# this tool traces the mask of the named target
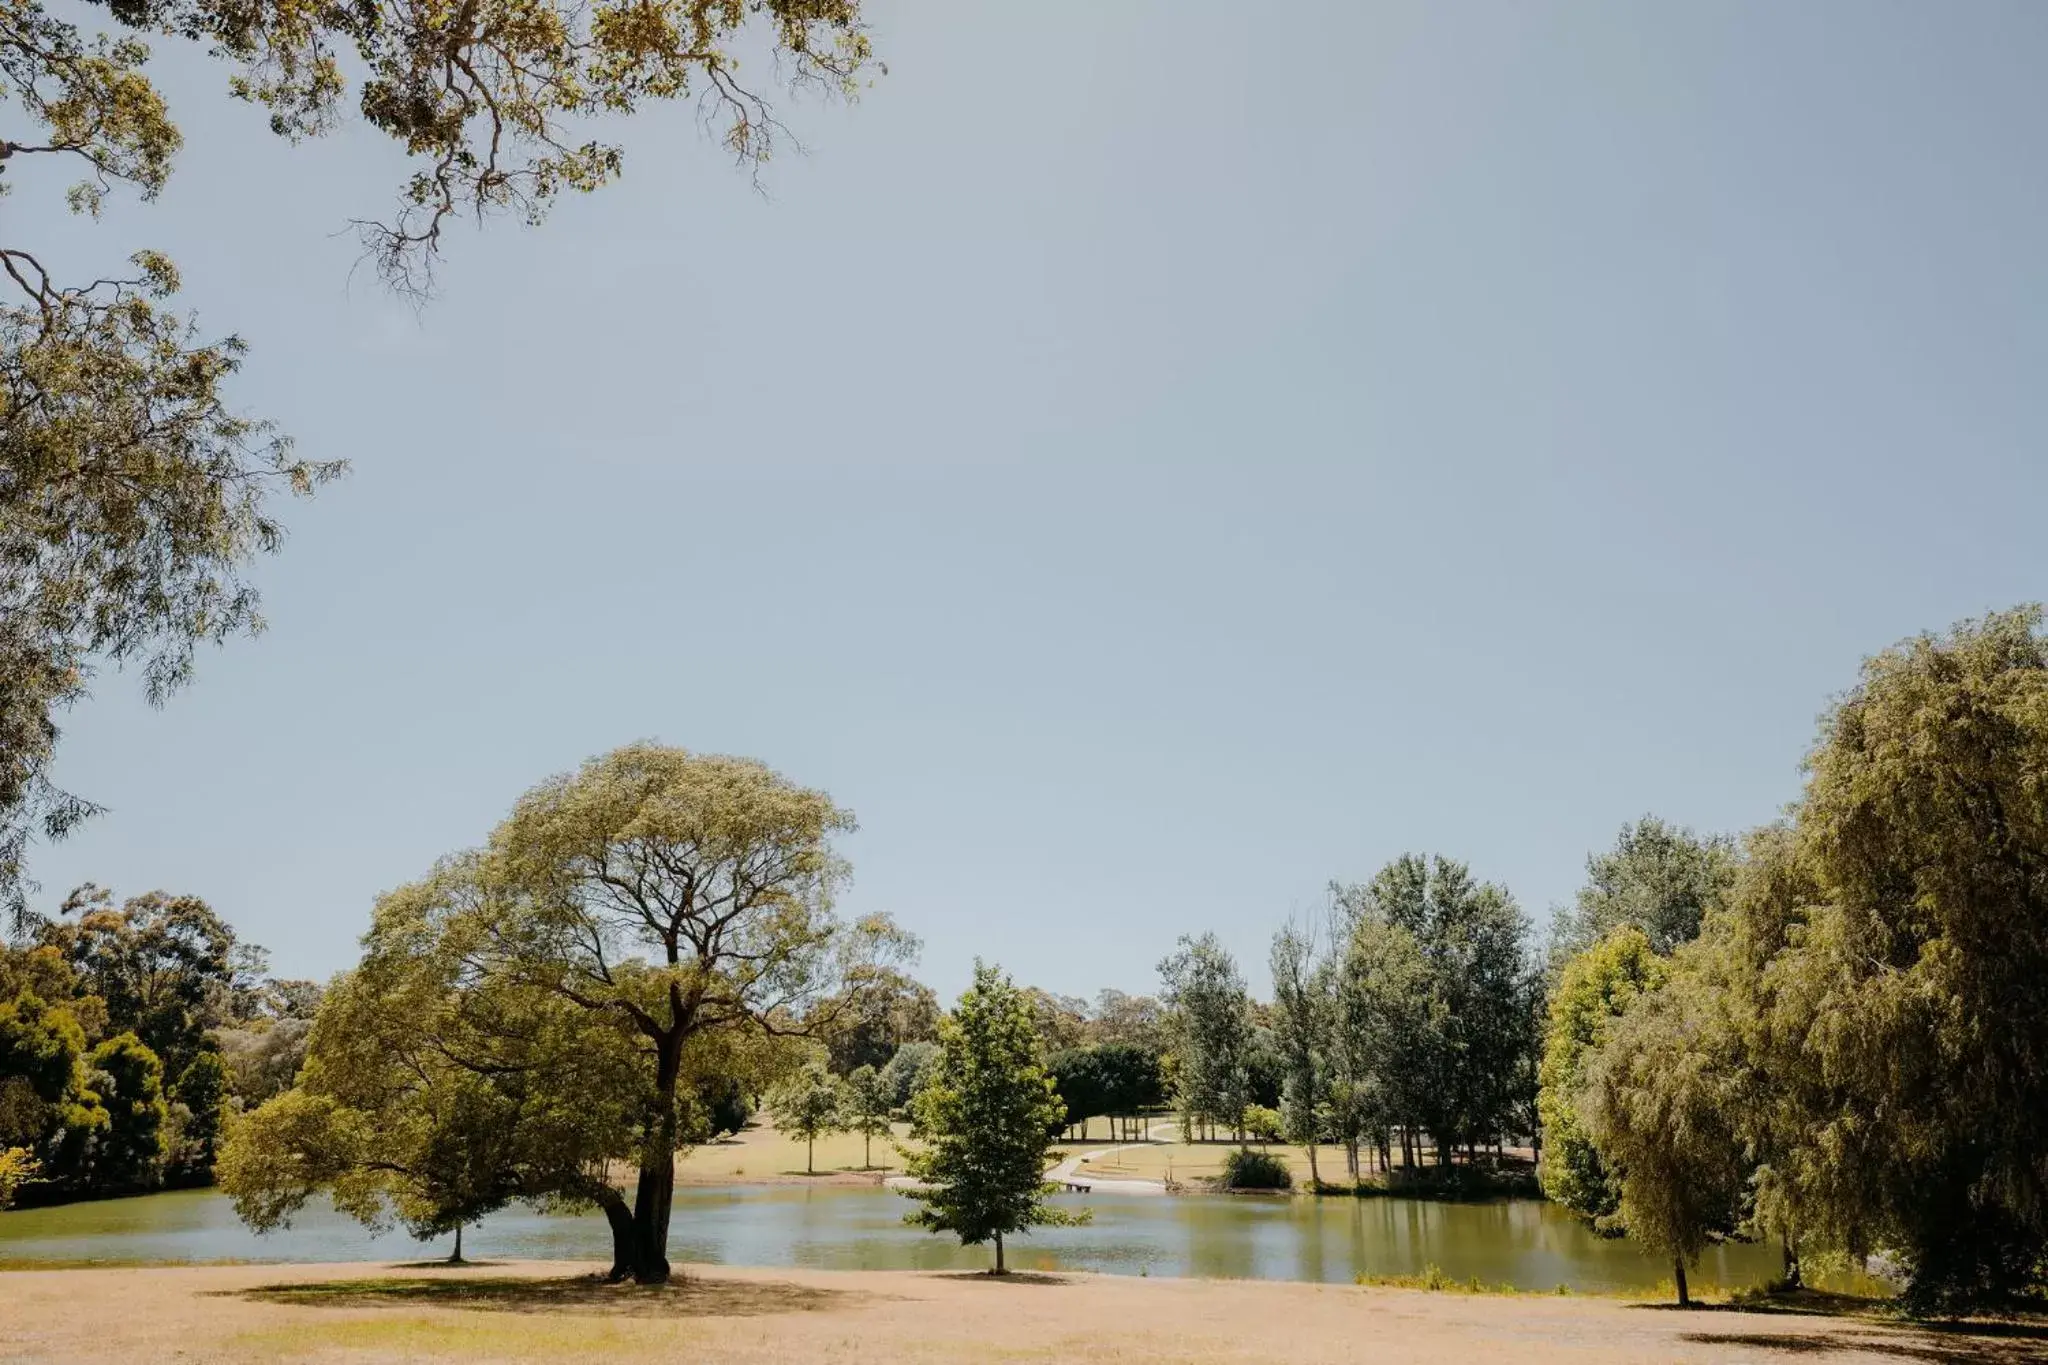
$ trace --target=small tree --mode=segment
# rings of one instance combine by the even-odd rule
[[[890,1131],[889,1122],[890,1098],[881,1074],[872,1066],[863,1065],[855,1069],[845,1082],[843,1119],[848,1130],[863,1136],[863,1169],[872,1169],[871,1144],[873,1136],[887,1136]]]
[[[1005,1274],[1004,1236],[1038,1226],[1069,1225],[1087,1219],[1046,1202],[1051,1188],[1044,1180],[1047,1152],[1064,1109],[1037,1058],[1038,1045],[1032,1011],[1023,994],[995,967],[976,962],[975,981],[940,1027],[941,1057],[935,1074],[913,1103],[927,1146],[909,1158],[909,1169],[921,1186],[903,1192],[923,1205],[905,1220],[930,1230],[955,1232],[963,1245],[995,1244],[994,1274]]]
[[[795,1075],[771,1092],[768,1098],[768,1108],[777,1130],[806,1142],[806,1174],[814,1174],[814,1147],[817,1137],[841,1130],[846,1126],[842,1114],[846,1101],[843,1084],[821,1063],[813,1062],[806,1065]]]

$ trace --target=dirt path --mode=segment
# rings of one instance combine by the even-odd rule
[[[1070,1275],[1009,1277],[689,1267],[689,1282],[658,1291],[604,1286],[565,1263],[523,1263],[450,1272],[403,1266],[259,1266],[0,1273],[0,1361],[8,1365],[200,1365],[282,1360],[377,1365],[539,1360],[634,1365],[681,1360],[737,1365],[930,1365],[998,1360],[1142,1365],[1470,1365],[1475,1360],[1556,1365],[1639,1365],[1643,1362],[1871,1362],[1877,1365],[2011,1365],[2048,1359],[2042,1328],[2009,1327],[2003,1332],[1942,1332],[1824,1316],[1656,1309],[1603,1299],[1469,1296],[1340,1286]]]

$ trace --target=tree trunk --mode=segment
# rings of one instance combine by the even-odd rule
[[[677,1130],[675,1103],[682,1040],[658,1040],[657,1117],[642,1154],[633,1214],[634,1234],[633,1279],[642,1284],[667,1283],[671,1268],[665,1252],[673,1200]]]
[[[996,1256],[995,1274],[1000,1275],[1006,1274],[1006,1269],[1004,1257],[1004,1245],[1002,1233],[997,1232],[994,1239]]]
[[[1311,1175],[1311,1181],[1312,1187],[1319,1188],[1321,1184],[1318,1168],[1317,1157],[1317,1144],[1312,1140],[1307,1145],[1307,1152]]]
[[[809,1133],[807,1137],[807,1175],[814,1175],[814,1149],[815,1133]]]
[[[1784,1272],[1783,1279],[1786,1289],[1796,1289],[1802,1286],[1802,1273],[1799,1256],[1789,1236],[1781,1236],[1781,1244],[1784,1260]]]
[[[455,1233],[455,1243],[447,1262],[450,1265],[464,1265],[463,1250],[463,1225],[458,1224]]]
[[[1683,1254],[1674,1255],[1674,1272],[1678,1304],[1682,1308],[1691,1306],[1688,1289],[1685,1260]]]
[[[608,1185],[601,1185],[592,1193],[605,1215],[612,1233],[614,1249],[614,1262],[607,1276],[607,1282],[617,1283],[633,1277],[636,1258],[636,1231],[633,1216],[622,1195]]]
[[[872,1169],[871,1152],[871,1142],[872,1132],[864,1128],[863,1133],[864,1143],[863,1170]]]

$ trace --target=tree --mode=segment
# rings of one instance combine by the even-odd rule
[[[1326,1082],[1326,1055],[1332,1023],[1330,997],[1323,984],[1312,930],[1289,925],[1275,937],[1270,962],[1273,982],[1276,1042],[1286,1070],[1282,1110],[1284,1135],[1290,1141],[1307,1147],[1312,1185],[1321,1186],[1316,1154],[1329,1104]]]
[[[1156,1055],[1165,1051],[1170,1043],[1164,1009],[1152,996],[1133,996],[1114,989],[1104,989],[1100,993],[1088,1024],[1089,1039],[1099,1045],[1121,1045],[1139,1048]]]
[[[1104,1043],[1093,1049],[1094,1065],[1101,1088],[1105,1112],[1124,1123],[1128,1138],[1131,1122],[1140,1119],[1144,1113],[1165,1103],[1167,1092],[1159,1053],[1144,1047],[1125,1043]]]
[[[1433,990],[1430,966],[1415,935],[1366,904],[1351,910],[1340,903],[1344,933],[1343,956],[1329,965],[1329,977],[1321,986],[1331,1009],[1329,1127],[1332,1138],[1345,1144],[1349,1173],[1355,1181],[1360,1175],[1357,1149],[1368,1140],[1377,1148],[1383,1170],[1390,1165],[1391,1129],[1401,1124],[1404,1163],[1412,1156],[1413,1129],[1425,1110],[1441,1052],[1442,1003]]]
[[[272,130],[294,141],[337,127],[352,111],[403,149],[412,166],[390,217],[358,224],[369,260],[395,288],[424,295],[450,219],[507,214],[538,223],[559,192],[595,190],[621,173],[623,152],[577,130],[650,102],[694,98],[738,162],[758,168],[778,145],[784,129],[759,93],[741,80],[736,49],[762,40],[791,81],[852,97],[872,61],[858,0],[657,0],[630,10],[544,1],[515,15],[375,0],[347,5],[140,0],[100,8],[114,31],[98,33],[38,0],[7,0],[0,8],[0,85],[13,95],[23,130],[0,142],[0,165],[47,157],[80,170],[66,197],[71,210],[97,219],[108,193],[124,187],[149,202],[165,188],[183,136],[148,73],[150,33],[191,40],[228,67],[236,96],[267,109]],[[66,283],[29,242],[2,242],[0,260],[10,301],[0,305],[0,629],[0,870],[0,913],[22,913],[29,841],[60,838],[96,808],[50,780],[59,710],[83,697],[98,666],[137,664],[152,704],[191,677],[197,646],[255,632],[263,624],[247,565],[282,542],[274,502],[337,476],[340,463],[304,460],[266,423],[242,415],[227,389],[246,352],[239,337],[209,338],[167,302],[180,288],[176,266],[158,252],[136,251],[127,269],[90,283]]]
[[[855,1070],[846,1080],[842,1118],[849,1130],[863,1136],[863,1170],[872,1169],[871,1142],[874,1136],[890,1136],[890,1099],[880,1073],[870,1066],[863,1066]]]
[[[831,1071],[843,1077],[863,1065],[880,1068],[906,1043],[935,1041],[940,1010],[935,993],[899,970],[883,969],[848,983],[845,1002],[835,1002],[837,1020],[823,1036]]]
[[[292,1087],[307,1056],[311,1027],[310,1019],[282,1018],[274,1020],[260,1020],[248,1026],[215,1030],[214,1037],[229,1075],[231,1094],[251,1108]]]
[[[233,1019],[237,994],[252,987],[244,966],[246,956],[232,929],[201,898],[153,892],[133,897],[116,908],[111,892],[87,883],[68,896],[58,917],[38,924],[36,940],[60,953],[74,970],[80,991],[99,996],[114,1027],[130,1029],[162,1062],[167,1073],[179,1076],[206,1047],[207,1032]]]
[[[88,1070],[86,1036],[72,1008],[48,1004],[31,991],[23,990],[9,1000],[0,1000],[0,1149],[17,1149],[25,1154],[14,1161],[18,1184],[27,1179],[27,1167],[64,1188],[82,1191],[90,1179],[92,1162],[103,1145],[111,1120]]]
[[[1047,1058],[1044,1068],[1052,1079],[1062,1107],[1062,1121],[1068,1130],[1080,1124],[1082,1140],[1086,1140],[1088,1117],[1107,1110],[1107,1095],[1096,1052],[1089,1047],[1063,1049]]]
[[[1177,952],[1160,963],[1165,1002],[1173,1014],[1176,1049],[1180,1065],[1176,1098],[1185,1128],[1204,1123],[1222,1124],[1241,1137],[1243,1111],[1250,1102],[1248,1066],[1251,1025],[1249,997],[1232,958],[1212,933],[1196,937],[1182,936]]]
[[[1046,1157],[1064,1110],[1038,1060],[1039,1046],[1030,1002],[996,967],[976,961],[974,982],[941,1025],[941,1058],[935,1074],[915,1100],[918,1125],[926,1146],[909,1156],[909,1172],[920,1184],[903,1192],[922,1205],[905,1220],[932,1231],[956,1233],[963,1245],[995,1244],[995,1274],[1005,1274],[1004,1237],[1038,1226],[1070,1225],[1087,1219],[1047,1203]]]
[[[768,1107],[777,1130],[806,1142],[806,1174],[814,1174],[814,1145],[817,1137],[839,1131],[844,1127],[845,1087],[822,1063],[812,1062],[771,1092],[768,1098]]]
[[[1925,1312],[2008,1302],[2041,1283],[2048,1260],[2048,1014],[2039,983],[2048,978],[2048,786],[2048,648],[2037,607],[1960,623],[1945,635],[1914,638],[1867,661],[1858,684],[1825,715],[1789,825],[1757,833],[1727,912],[1711,919],[1701,963],[1740,1041],[1734,1067],[1749,1142],[1758,1153],[1757,1217],[1780,1236],[1859,1253],[1884,1245],[1908,1268],[1907,1304]]]
[[[39,1171],[39,1164],[28,1149],[17,1147],[0,1147],[0,1211],[4,1211],[12,1206],[20,1188],[35,1178]]]
[[[904,1111],[922,1087],[937,1063],[941,1051],[935,1042],[911,1042],[900,1047],[879,1074],[891,1111]]]
[[[1033,1012],[1034,1026],[1040,1039],[1042,1054],[1046,1055],[1085,1046],[1090,1028],[1087,1002],[1083,998],[1056,995],[1034,987],[1025,987],[1023,993]]]
[[[92,1161],[93,1179],[103,1189],[135,1191],[153,1188],[161,1181],[163,1162],[167,1154],[166,1132],[168,1112],[163,1093],[163,1068],[160,1059],[131,1031],[101,1042],[90,1055],[90,1068],[99,1079],[96,1087],[104,1102],[109,1121],[101,1144]]]
[[[1578,1117],[1577,1098],[1585,1083],[1585,1059],[1602,1043],[1611,1024],[1635,1002],[1661,985],[1668,971],[1643,930],[1628,923],[1566,962],[1551,1000],[1540,1074],[1539,1113],[1544,1142],[1539,1173],[1547,1197],[1579,1214],[1601,1232],[1616,1232],[1621,1196],[1620,1180],[1604,1165]]]
[[[384,899],[365,962],[391,960],[440,983],[437,1010],[489,1006],[513,1022],[536,1010],[538,996],[585,1018],[585,1038],[626,1037],[633,1064],[608,1092],[635,1117],[629,1132],[605,1122],[565,1131],[564,1145],[588,1144],[532,1176],[572,1180],[568,1195],[598,1203],[613,1224],[616,1275],[665,1282],[676,1151],[703,1132],[694,1108],[697,1079],[722,1073],[753,1076],[763,1090],[790,1062],[777,1040],[827,1030],[852,999],[842,988],[908,956],[915,944],[882,917],[847,923],[833,915],[833,893],[846,872],[831,843],[854,822],[823,793],[800,788],[753,760],[705,756],[645,743],[624,747],[529,791],[481,852],[449,860],[430,877]],[[630,1209],[611,1185],[581,1178],[617,1159],[639,1168]],[[519,1035],[509,1022],[504,1036],[484,1035],[497,1046],[513,1047]]]
[[[1427,966],[1427,1006],[1403,1009],[1411,1024],[1427,1020],[1427,1028],[1412,1030],[1402,1041],[1409,1051],[1395,1077],[1402,1090],[1402,1121],[1425,1128],[1436,1142],[1439,1162],[1447,1166],[1456,1147],[1497,1139],[1527,1104],[1523,1090],[1534,1078],[1526,1061],[1537,1045],[1533,1005],[1536,984],[1525,952],[1526,922],[1505,888],[1475,881],[1466,865],[1441,856],[1404,855],[1385,866],[1368,886],[1339,891],[1339,904],[1358,922],[1373,920],[1409,934]]]
[[[599,1206],[614,1235],[615,1275],[631,1274],[633,1240],[630,1210],[606,1178],[605,1159],[632,1150],[644,1115],[636,1040],[622,1024],[506,974],[475,974],[475,935],[490,931],[474,914],[480,891],[475,858],[447,864],[433,877],[380,898],[360,966],[338,980],[320,1004],[298,1084],[230,1123],[217,1164],[218,1179],[244,1221],[261,1232],[285,1226],[315,1193],[326,1192],[338,1209],[377,1229],[396,1219],[421,1239],[456,1232],[507,1202]]]
[[[176,1137],[169,1150],[174,1177],[180,1181],[209,1179],[215,1162],[228,1094],[228,1072],[218,1051],[201,1051],[177,1078],[170,1091]]]
[[[1643,932],[1655,952],[1666,955],[1698,936],[1705,917],[1732,887],[1738,860],[1735,842],[1725,836],[1699,837],[1689,830],[1648,815],[1621,830],[1613,851],[1587,858],[1587,884],[1579,891],[1575,907],[1561,913],[1554,927],[1554,955],[1560,963],[1624,926],[1632,926]]]
[[[1577,1101],[1579,1116],[1602,1161],[1620,1176],[1619,1219],[1629,1236],[1648,1252],[1671,1256],[1679,1305],[1689,1306],[1687,1268],[1711,1238],[1734,1230],[1739,1223],[1748,1174],[1735,1124],[1740,1100],[1704,1035],[1714,1028],[1712,999],[1682,966],[1662,988],[1641,997],[1610,1026],[1607,1037],[1585,1062],[1585,1081]]]

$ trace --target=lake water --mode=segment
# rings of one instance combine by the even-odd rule
[[[1562,1283],[1582,1291],[1647,1289],[1669,1276],[1669,1265],[1647,1259],[1628,1242],[1598,1239],[1555,1206],[1536,1201],[1451,1204],[1394,1199],[1098,1196],[1062,1196],[1060,1202],[1093,1210],[1089,1226],[1041,1230],[1010,1242],[1008,1259],[1017,1268],[1093,1270],[1113,1273],[1350,1282],[1358,1275],[1413,1275],[1433,1263],[1454,1278],[1548,1290]],[[445,1255],[449,1243],[422,1244],[397,1231],[376,1236],[325,1206],[310,1207],[288,1230],[260,1237],[240,1225],[225,1197],[213,1191],[186,1191],[0,1213],[0,1262],[400,1261]],[[677,1190],[670,1253],[676,1261],[846,1269],[981,1268],[989,1254],[903,1225],[908,1202],[890,1192],[866,1187],[734,1186]],[[464,1250],[470,1258],[610,1259],[610,1240],[603,1218],[508,1210],[467,1231]],[[1764,1282],[1780,1270],[1775,1248],[1731,1244],[1708,1252],[1693,1277],[1696,1286],[1743,1287]]]

